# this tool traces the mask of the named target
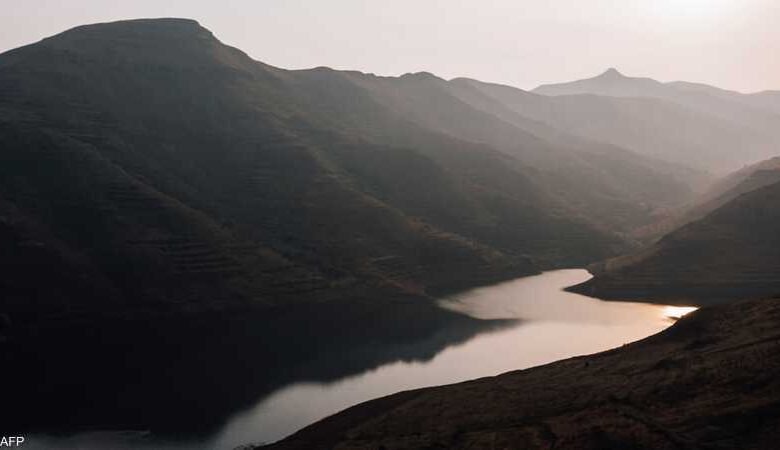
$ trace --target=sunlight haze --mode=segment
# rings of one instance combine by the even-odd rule
[[[447,78],[465,76],[531,89],[540,84],[589,77],[615,66],[629,76],[646,76],[665,81],[683,80],[701,82],[741,91],[780,89],[780,63],[776,57],[780,48],[780,32],[775,26],[780,13],[780,4],[770,0],[562,0],[546,1],[400,0],[392,2],[341,0],[326,2],[229,0],[217,2],[175,0],[164,2],[141,0],[121,3],[92,0],[57,1],[35,0],[26,2],[8,1],[0,25],[0,51],[12,49],[82,24],[145,17],[183,17],[196,19],[224,42],[247,51],[253,58],[284,68],[306,68],[318,66],[358,70],[385,75],[399,75],[407,72],[428,71]]]

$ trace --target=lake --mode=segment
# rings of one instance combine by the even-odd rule
[[[246,443],[269,443],[282,438],[313,422],[360,402],[405,390],[458,382],[531,367],[575,356],[607,350],[654,334],[671,325],[675,319],[692,310],[685,308],[637,303],[607,302],[564,291],[568,287],[585,281],[591,277],[586,270],[573,269],[549,272],[463,293],[441,300],[438,304],[443,308],[494,324],[478,332],[453,337],[451,329],[405,345],[403,352],[395,351],[395,360],[327,381],[298,381],[282,386],[265,395],[253,406],[235,414],[216,433],[194,440],[175,438],[162,439],[149,433],[132,431],[118,432],[85,433],[64,437],[30,436],[26,448],[77,448],[89,449],[108,448],[119,449],[144,448],[181,449],[188,448],[231,449]],[[343,352],[348,353],[352,350],[344,347]]]

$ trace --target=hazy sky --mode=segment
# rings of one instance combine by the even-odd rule
[[[0,0],[0,52],[17,47],[81,24],[144,17],[186,17],[196,19],[224,42],[241,48],[256,59],[285,68],[305,68],[323,65],[389,75],[426,70],[444,77],[466,76],[530,88],[542,83],[564,81],[591,76],[613,66],[629,75],[653,77],[665,81],[677,80],[698,81],[744,91],[780,88],[780,0],[352,0]]]

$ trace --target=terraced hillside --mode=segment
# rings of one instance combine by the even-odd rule
[[[387,449],[402,450],[443,449],[455,450],[520,449],[672,449],[727,448],[776,449],[776,431],[780,423],[780,364],[775,356],[780,349],[780,300],[770,299],[710,308],[696,312],[660,334],[608,352],[569,359],[544,366],[453,385],[404,392],[358,405],[310,426],[279,443],[259,448],[274,450],[364,450]]]

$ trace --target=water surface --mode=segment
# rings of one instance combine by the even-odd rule
[[[570,357],[607,350],[654,334],[671,325],[673,318],[687,312],[666,306],[636,303],[606,302],[563,291],[563,288],[586,281],[591,276],[584,270],[560,270],[470,291],[440,301],[441,307],[484,320],[513,319],[466,339],[449,339],[445,336],[435,336],[409,344],[408,354],[415,355],[415,350],[429,352],[431,348],[445,348],[426,358],[405,358],[329,382],[297,382],[281,387],[258,401],[255,406],[233,416],[217,434],[194,442],[163,442],[144,433],[115,433],[85,434],[63,438],[35,437],[37,448],[140,448],[144,447],[165,449],[194,448],[232,449],[242,444],[276,441],[315,421],[358,403],[404,390],[452,383],[531,367]],[[433,342],[458,342],[453,344],[433,346]]]

